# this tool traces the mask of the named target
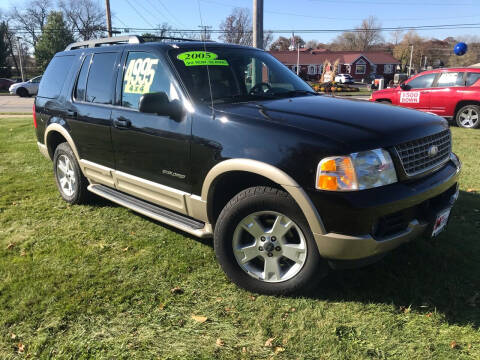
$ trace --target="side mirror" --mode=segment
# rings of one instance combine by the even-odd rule
[[[183,113],[183,108],[181,103],[179,100],[175,100],[169,101],[167,94],[164,92],[159,92],[155,93],[146,93],[142,95],[139,101],[139,112],[158,114],[159,115],[168,116],[177,121],[181,120]]]
[[[401,82],[400,87],[401,89],[405,91],[407,91],[411,89],[411,88],[408,84],[402,83]]]

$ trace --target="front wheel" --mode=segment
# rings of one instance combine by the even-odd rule
[[[223,209],[216,224],[214,236],[214,245],[217,258],[226,275],[237,285],[252,292],[267,294],[287,294],[313,287],[328,273],[328,265],[318,252],[316,244],[307,222],[297,204],[286,192],[268,187],[252,187],[237,194]]]
[[[456,122],[459,127],[466,128],[480,128],[480,106],[476,105],[466,105],[459,110],[456,115]]]

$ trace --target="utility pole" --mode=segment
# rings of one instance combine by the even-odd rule
[[[20,37],[17,37],[17,51],[19,59],[21,74],[22,82],[24,82],[25,81],[23,67],[22,57],[22,53],[20,43]]]
[[[253,0],[253,47],[263,49],[263,0]]]
[[[412,76],[411,75],[412,60],[413,54],[413,50],[414,46],[412,44],[411,46],[411,51],[409,64],[408,73],[408,77]]]
[[[202,26],[197,26],[203,30],[202,32],[201,39],[202,41],[206,41],[207,39],[207,31],[213,27],[204,25]]]
[[[106,8],[106,15],[107,27],[108,37],[112,37],[112,30],[111,17],[110,6],[110,2],[109,0],[105,0]]]
[[[425,56],[424,63],[424,68],[426,71],[427,67],[427,56]]]

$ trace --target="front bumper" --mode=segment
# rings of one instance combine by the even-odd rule
[[[458,179],[460,171],[459,161],[452,159],[440,170],[421,179],[407,183],[397,183],[380,188],[363,191],[343,193],[331,193],[319,192],[314,195],[310,194],[313,202],[321,215],[327,230],[326,234],[314,234],[319,252],[325,258],[335,260],[355,260],[373,257],[391,250],[424,234],[431,224],[433,215],[442,209],[452,205],[458,195]]]

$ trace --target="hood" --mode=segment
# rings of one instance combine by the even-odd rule
[[[233,115],[239,118],[246,117],[268,122],[280,126],[291,127],[315,134],[320,138],[327,138],[338,143],[347,151],[360,151],[380,147],[387,147],[437,133],[447,128],[448,124],[445,120],[435,115],[404,108],[358,100],[339,99],[326,96],[307,96],[301,97],[243,103],[215,105],[215,111]]]
[[[10,89],[14,89],[27,84],[27,82],[21,82],[19,83],[15,83],[10,86]]]

